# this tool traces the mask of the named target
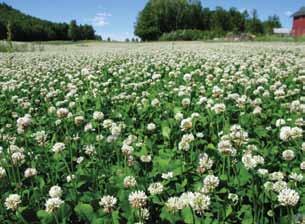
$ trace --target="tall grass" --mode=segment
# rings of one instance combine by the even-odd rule
[[[257,41],[263,41],[278,42],[276,41],[281,42],[305,42],[305,36],[301,37],[286,36],[270,35],[264,35],[262,36],[258,36],[254,39]]]
[[[14,52],[28,52],[43,51],[45,50],[44,45],[40,44],[28,43],[18,43],[6,41],[0,41],[0,52],[7,52],[5,53]]]

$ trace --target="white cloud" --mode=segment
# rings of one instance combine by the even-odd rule
[[[110,13],[104,12],[100,12],[102,13],[98,13],[93,17],[92,22],[93,26],[98,27],[103,27],[109,24],[108,19],[108,18],[112,16],[112,14]]]
[[[290,16],[293,14],[291,11],[287,11],[286,10],[285,15],[289,17]]]

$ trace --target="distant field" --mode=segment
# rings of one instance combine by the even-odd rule
[[[266,46],[270,45],[271,46],[277,43],[283,43],[300,44],[305,43],[305,39],[303,38],[284,37],[274,36],[260,36],[262,37],[257,37],[255,41],[230,41],[221,39],[205,41],[171,41],[149,42],[126,42],[114,41],[110,42],[106,41],[88,40],[80,41],[53,41],[31,42],[12,42],[13,46],[12,50],[8,50],[8,42],[4,41],[0,41],[0,52],[29,52],[62,50],[65,51],[68,49],[85,48],[93,48],[102,46],[108,48],[108,47],[113,48],[124,46],[124,48],[130,46],[137,48],[144,46],[158,45],[162,46],[167,45],[180,47],[181,44],[191,46],[195,43],[206,45],[206,44],[210,44],[215,45],[220,44],[220,46],[223,44],[247,44],[255,46],[260,43],[266,43]]]

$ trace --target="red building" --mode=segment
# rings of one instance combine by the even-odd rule
[[[293,23],[292,32],[291,30],[292,35],[297,37],[305,35],[305,7],[302,7],[301,9],[292,15],[293,19]]]

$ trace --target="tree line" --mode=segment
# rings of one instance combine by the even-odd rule
[[[274,15],[263,21],[259,19],[257,9],[250,12],[246,11],[241,12],[235,8],[231,8],[227,11],[221,7],[217,7],[213,10],[202,6],[201,1],[197,0],[149,0],[142,11],[139,14],[135,26],[135,34],[144,41],[157,40],[164,34],[179,30],[199,30],[212,33],[218,36],[223,36],[230,32],[237,34],[241,33],[264,34],[271,34],[274,28],[282,27],[278,16]]]
[[[17,41],[40,41],[63,40],[88,40],[99,39],[100,37],[95,35],[95,29],[90,25],[78,25],[74,19],[70,24],[64,23],[54,23],[49,21],[36,18],[25,14],[4,3],[0,3],[0,39],[7,39],[8,33],[8,27],[10,28],[11,36],[12,40]]]

